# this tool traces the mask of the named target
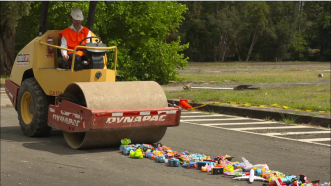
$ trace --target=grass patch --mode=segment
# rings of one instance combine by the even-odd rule
[[[322,79],[318,77],[318,73],[314,72],[302,72],[292,71],[286,72],[283,71],[279,72],[256,72],[240,73],[242,72],[234,73],[210,73],[186,74],[182,74],[177,77],[186,81],[197,81],[195,80],[217,83],[217,84],[236,83],[271,83],[275,82],[279,83],[286,82],[292,82],[313,81],[317,81]],[[324,73],[323,79],[330,79],[330,73]]]
[[[319,114],[313,113],[311,114],[310,115],[310,116],[315,117],[319,116]]]
[[[227,90],[204,90],[180,91],[166,92],[167,99],[184,99],[195,100],[195,102],[208,103],[222,101],[244,102],[265,105],[277,104],[290,107],[296,109],[304,110],[321,111],[330,111],[330,85],[326,84],[327,85],[308,85],[291,87],[267,88],[262,88],[259,90],[245,90],[241,91]]]
[[[283,113],[280,113],[281,117],[283,118],[280,120],[287,124],[296,124],[295,121],[298,117],[291,116],[285,117]]]

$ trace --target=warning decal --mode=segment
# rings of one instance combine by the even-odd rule
[[[17,66],[29,66],[30,56],[30,54],[18,54],[17,61]]]

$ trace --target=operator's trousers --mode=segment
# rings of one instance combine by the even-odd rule
[[[82,64],[83,60],[87,60],[85,56],[80,56],[76,54],[75,53],[75,57],[74,70],[77,71],[82,70],[83,66],[82,68],[83,65]],[[69,68],[71,68],[73,56],[73,53],[69,53],[71,54],[68,54],[69,57],[68,61],[65,62],[66,66]]]

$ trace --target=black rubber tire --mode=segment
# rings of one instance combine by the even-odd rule
[[[19,123],[21,127],[21,129],[26,136],[33,137],[42,137],[47,136],[49,135],[52,128],[47,125],[48,117],[48,109],[50,101],[50,98],[45,94],[35,78],[28,78],[23,81],[18,92],[18,96],[17,109]],[[25,123],[21,115],[21,103],[22,97],[25,92],[29,92],[32,98],[33,110],[33,114],[32,119],[30,123]]]

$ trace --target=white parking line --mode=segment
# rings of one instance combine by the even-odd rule
[[[215,115],[189,115],[181,116],[181,118],[185,118],[198,117],[218,117],[222,116],[225,117],[223,116],[230,117],[237,117],[235,116],[221,115],[217,115],[213,114]]]
[[[254,129],[258,130],[259,129],[279,129],[284,128],[282,129],[291,128],[310,128],[315,129],[317,128],[306,126],[289,126],[284,124],[285,123],[279,122],[265,121],[260,119],[248,118],[234,116],[226,115],[220,115],[214,114],[210,115],[206,115],[206,113],[200,112],[195,112],[198,114],[186,115],[183,111],[181,118],[183,118],[182,122],[188,124],[203,126],[231,131],[236,131],[244,133],[252,134],[256,135],[265,136],[281,139],[293,141],[304,143],[308,143],[316,145],[331,147],[331,145],[324,143],[320,143],[325,141],[327,142],[331,140],[330,138],[319,138],[303,139],[289,138],[285,135],[290,135],[313,134],[324,134],[331,133],[330,129],[325,129],[320,131],[294,132],[290,132],[268,133],[258,133],[253,131]],[[252,122],[232,123],[216,123],[217,121],[236,120],[244,120],[244,119],[253,121]],[[260,124],[270,124],[270,127],[250,127],[244,128],[245,125],[257,125]],[[223,116],[230,117],[232,118],[215,119],[209,118],[215,116]],[[221,126],[228,126],[235,125],[233,126],[244,125],[240,128],[225,128]],[[201,124],[194,121],[210,121],[210,123]],[[189,119],[193,117],[208,118],[210,119],[197,119],[199,120]],[[272,124],[283,124],[285,126],[273,127],[272,128]],[[198,115],[203,114],[205,115]]]
[[[298,139],[299,141],[306,142],[310,142],[325,141],[330,141],[331,139],[331,138],[316,138],[314,139]]]
[[[331,133],[331,131],[311,131],[309,132],[290,132],[274,133],[265,133],[263,134],[269,136],[273,136],[277,135],[275,136],[284,135],[292,135],[307,134],[320,134]]]
[[[244,130],[254,130],[267,129],[265,130],[272,129],[285,129],[300,128],[308,128],[310,127],[302,126],[281,126],[279,127],[258,127],[242,128],[233,128],[233,130],[239,130],[237,131]]]
[[[247,120],[248,118],[240,118],[235,117],[231,118],[227,118],[215,119],[195,119],[189,120],[191,119],[185,120],[181,120],[179,121],[184,122],[199,121],[219,121],[234,120],[245,120],[245,119]]]
[[[276,122],[245,122],[241,123],[218,123],[214,124],[216,123],[210,124],[197,124],[199,125],[210,126],[225,125],[250,125],[255,124],[253,125],[258,124],[269,124],[278,123]]]

